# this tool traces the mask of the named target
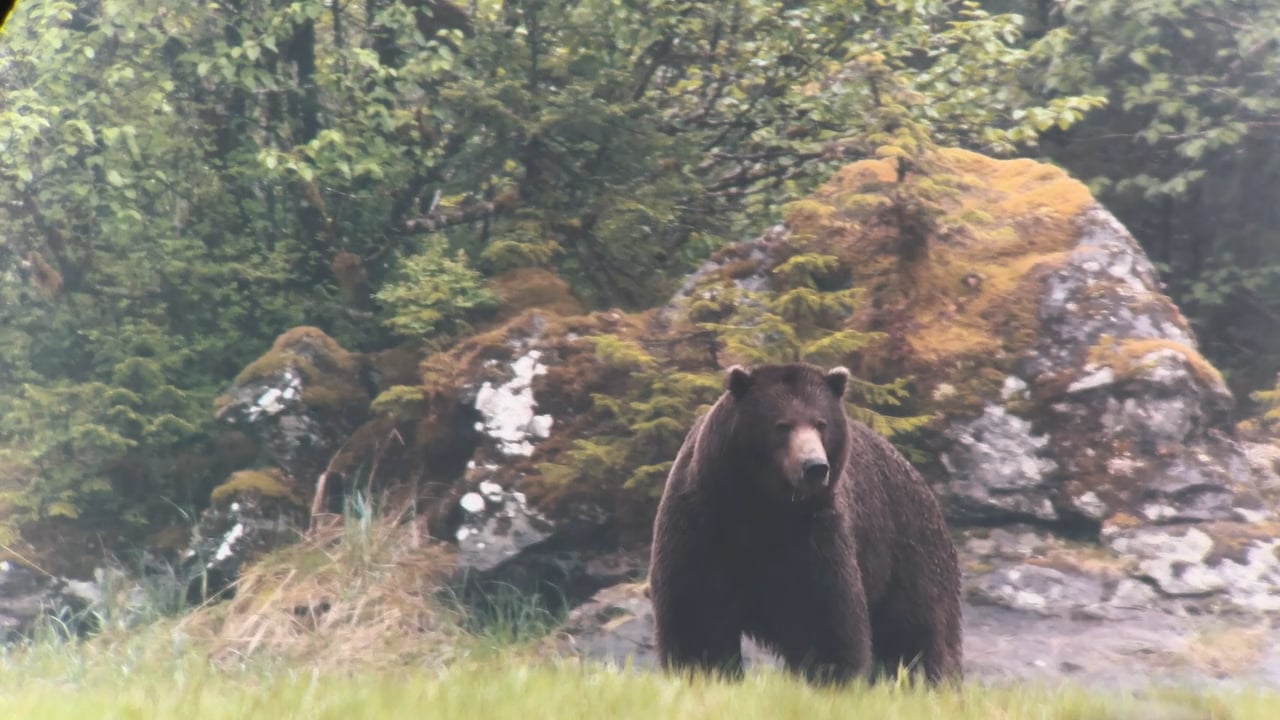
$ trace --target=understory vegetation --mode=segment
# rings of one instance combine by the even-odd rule
[[[166,599],[159,595],[99,606],[91,637],[80,637],[70,631],[79,618],[49,615],[26,641],[0,646],[0,718],[163,718],[212,720],[268,717],[308,719],[397,718],[416,713],[439,718],[528,718],[553,710],[559,717],[804,718],[870,717],[891,719],[1018,720],[1262,720],[1280,713],[1280,694],[1265,689],[1183,688],[1154,684],[1091,690],[1064,683],[966,683],[959,687],[925,691],[900,679],[875,686],[817,689],[776,668],[755,666],[742,683],[669,675],[626,664],[621,667],[582,660],[557,643],[555,608],[514,588],[493,588],[483,604],[460,602],[459,589],[446,580],[452,569],[451,557],[439,545],[422,543],[399,512],[356,502],[339,521],[315,531],[304,542],[272,552],[249,567],[237,582],[235,599],[204,604],[178,616],[155,604]]]
[[[1108,2],[836,0],[799,4],[589,0],[453,3],[448,0],[233,0],[224,3],[60,0],[19,4],[0,47],[0,465],[0,543],[67,533],[118,551],[188,523],[229,475],[252,464],[254,447],[216,423],[210,405],[242,369],[291,327],[317,327],[348,351],[396,357],[402,370],[534,299],[519,285],[542,272],[565,284],[560,308],[638,311],[666,300],[690,269],[728,243],[761,233],[841,166],[867,157],[892,160],[900,179],[939,146],[1059,160],[1122,217],[1169,276],[1169,285],[1242,402],[1273,385],[1280,363],[1274,203],[1257,195],[1277,171],[1274,74],[1277,9],[1263,2]],[[792,260],[798,278],[774,298],[705,321],[729,350],[750,359],[841,356],[875,349],[883,338],[842,334],[824,316],[848,311],[853,296],[803,286],[830,261],[817,254]],[[610,435],[625,427],[669,446],[659,407],[613,397]],[[661,469],[660,453],[620,452],[607,437],[578,453],[622,463],[631,486],[643,489]],[[908,388],[882,377],[861,409],[901,402]],[[881,431],[909,431],[919,420],[881,414]],[[570,483],[582,467],[550,471]]]

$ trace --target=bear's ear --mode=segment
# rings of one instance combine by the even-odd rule
[[[842,366],[830,369],[825,376],[825,380],[832,393],[838,398],[842,398],[846,390],[847,384],[850,374],[848,369]]]
[[[750,371],[739,365],[733,365],[726,371],[725,386],[728,391],[735,397],[739,397],[743,395],[751,385],[753,381]]]

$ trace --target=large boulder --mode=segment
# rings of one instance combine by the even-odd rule
[[[726,247],[688,277],[658,319],[677,328],[693,306],[778,290],[778,269],[801,252],[836,257],[835,268],[816,281],[819,291],[856,287],[865,291],[863,307],[847,319],[846,328],[883,333],[884,343],[848,358],[858,375],[882,382],[909,375],[913,393],[905,412],[934,417],[915,444],[932,456],[920,465],[945,501],[955,526],[965,571],[966,641],[977,677],[1044,677],[1062,672],[1110,683],[1117,656],[1139,656],[1135,679],[1183,662],[1196,681],[1219,670],[1205,665],[1199,643],[1219,632],[1227,638],[1259,625],[1258,614],[1280,611],[1280,530],[1273,518],[1280,482],[1275,444],[1239,439],[1229,421],[1234,401],[1218,372],[1199,354],[1193,331],[1162,290],[1154,269],[1130,234],[1077,183],[1055,168],[1025,160],[1002,162],[964,151],[943,151],[900,180],[893,162],[867,161],[846,168],[761,237]],[[556,641],[559,647],[588,657],[649,662],[652,643],[651,610],[639,584],[607,587],[570,615]],[[1280,679],[1280,663],[1258,665],[1267,682]]]
[[[959,149],[937,152],[900,180],[897,162],[873,160],[847,166],[811,197],[790,207],[785,222],[756,240],[728,247],[686,281],[679,295],[704,298],[730,283],[745,291],[771,288],[775,269],[797,252],[819,252],[838,258],[840,270],[827,282],[865,290],[865,305],[847,322],[851,328],[885,333],[886,343],[853,359],[857,371],[872,379],[913,378],[912,410],[937,417],[926,443],[935,461],[922,467],[946,500],[952,518],[963,523],[1039,522],[1065,528],[1098,528],[1113,520],[1159,523],[1266,520],[1273,514],[1258,491],[1261,477],[1229,425],[1233,399],[1218,372],[1200,354],[1190,326],[1162,290],[1154,268],[1128,231],[1077,182],[1054,167],[1028,160],[999,161]]]

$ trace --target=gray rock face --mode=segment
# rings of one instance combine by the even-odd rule
[[[1036,340],[1020,357],[1015,368],[1020,381],[1035,389],[1032,405],[1019,410],[1034,423],[1056,464],[1057,476],[1051,479],[1056,510],[1100,521],[1123,512],[1153,523],[1220,520],[1259,520],[1271,515],[1261,501],[1244,448],[1230,438],[1228,414],[1234,400],[1220,377],[1197,352],[1195,338],[1174,305],[1162,292],[1153,267],[1126,229],[1103,209],[1095,205],[1079,219],[1079,239],[1063,264],[1045,278],[1039,302]],[[970,500],[974,473],[952,473],[951,486],[960,499]],[[1006,508],[991,502],[992,513]],[[986,479],[991,470],[976,473]]]
[[[957,522],[986,524],[1027,520],[1069,525],[1104,523],[1121,514],[1152,523],[1265,519],[1273,515],[1260,497],[1259,485],[1267,475],[1233,438],[1229,415],[1235,401],[1219,375],[1199,353],[1192,330],[1162,289],[1154,267],[1125,227],[1097,203],[1087,203],[1071,223],[1065,251],[1040,258],[1032,252],[1018,280],[1034,310],[1025,331],[1011,335],[1002,350],[981,358],[964,357],[964,370],[950,365],[935,367],[921,391],[942,407],[954,407],[964,380],[1003,372],[1003,383],[976,391],[965,384],[965,409],[950,411],[941,424],[937,467],[925,469]],[[728,248],[689,277],[666,312],[671,311],[734,266],[734,284],[755,289],[767,288],[771,270],[787,256],[788,227],[778,226],[756,239]],[[1035,224],[1010,224],[1019,233],[1034,233]],[[986,292],[979,281],[972,292]],[[1030,236],[1024,245],[1037,247]]]
[[[1071,543],[1025,527],[962,538],[959,544],[965,577],[964,631],[966,680],[979,683],[1072,680],[1089,686],[1107,688],[1138,688],[1162,684],[1233,687],[1261,684],[1280,688],[1280,629],[1256,615],[1226,616],[1214,614],[1203,599],[1169,598],[1153,587],[1130,557],[1110,554],[1111,561],[1090,565],[1100,549]],[[547,642],[553,652],[620,666],[656,668],[653,610],[643,583],[626,582],[603,589],[574,609]],[[778,665],[777,657],[744,638],[743,651],[748,666]],[[1043,563],[1064,553],[1079,555],[1082,562],[1051,567]]]
[[[535,320],[528,335],[513,335],[509,340],[512,351],[510,360],[486,360],[478,370],[477,376],[459,390],[461,399],[475,409],[478,443],[459,486],[463,491],[457,501],[456,522],[449,532],[459,545],[458,565],[464,570],[484,573],[494,570],[526,549],[554,535],[558,529],[529,504],[524,494],[513,490],[524,476],[519,461],[532,455],[536,444],[549,436],[554,423],[552,415],[539,412],[533,389],[533,381],[548,370],[545,361],[552,361],[540,346],[542,322]]]
[[[970,595],[971,600],[1044,615],[1060,615],[1067,611],[1091,608],[1102,603],[1106,594],[1102,582],[1097,578],[1085,575],[1066,573],[1052,568],[1028,564],[1020,564],[1003,567],[983,575],[971,586]]]
[[[554,526],[529,505],[523,493],[507,490],[495,482],[483,480],[477,484],[477,490],[464,494],[458,503],[465,516],[455,535],[459,548],[459,562],[462,567],[482,572],[488,571],[517,556],[527,548],[547,539],[554,533]],[[497,466],[488,466],[488,470],[495,471]]]
[[[1137,565],[1133,574],[1152,584],[1165,596],[1205,600],[1209,610],[1251,613],[1267,613],[1280,611],[1280,535],[1273,526],[1238,523],[1214,523],[1151,527],[1139,527],[1107,533],[1107,543],[1117,554],[1133,559]]]
[[[971,421],[954,423],[946,432],[953,445],[940,458],[951,478],[947,489],[952,499],[951,511],[955,516],[989,519],[1003,509],[1005,518],[1033,518],[1041,520],[1055,520],[1058,516],[1053,504],[1054,480],[1058,465],[1052,458],[1047,437],[1033,434],[1030,422],[1006,412],[1002,406],[987,406],[981,416]]]
[[[552,519],[517,489],[533,468],[528,464],[538,445],[550,437],[558,422],[554,415],[544,411],[534,390],[535,381],[561,360],[552,340],[544,338],[545,320],[536,314],[524,328],[509,334],[507,358],[483,360],[458,393],[462,402],[475,410],[476,446],[457,488],[446,536],[458,543],[456,563],[470,596],[478,589],[481,595],[501,586],[513,586],[525,593],[539,594],[552,607],[580,602],[597,590],[635,573],[632,567],[616,567],[599,559],[609,551],[601,536],[610,518],[603,509],[580,504],[574,512],[561,512]]]

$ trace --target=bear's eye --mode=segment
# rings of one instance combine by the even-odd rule
[[[816,429],[820,432],[824,432],[827,428],[827,422],[822,420],[818,420],[815,424]]]
[[[778,422],[775,426],[775,431],[781,434],[789,433],[792,428],[792,424],[787,422]]]

